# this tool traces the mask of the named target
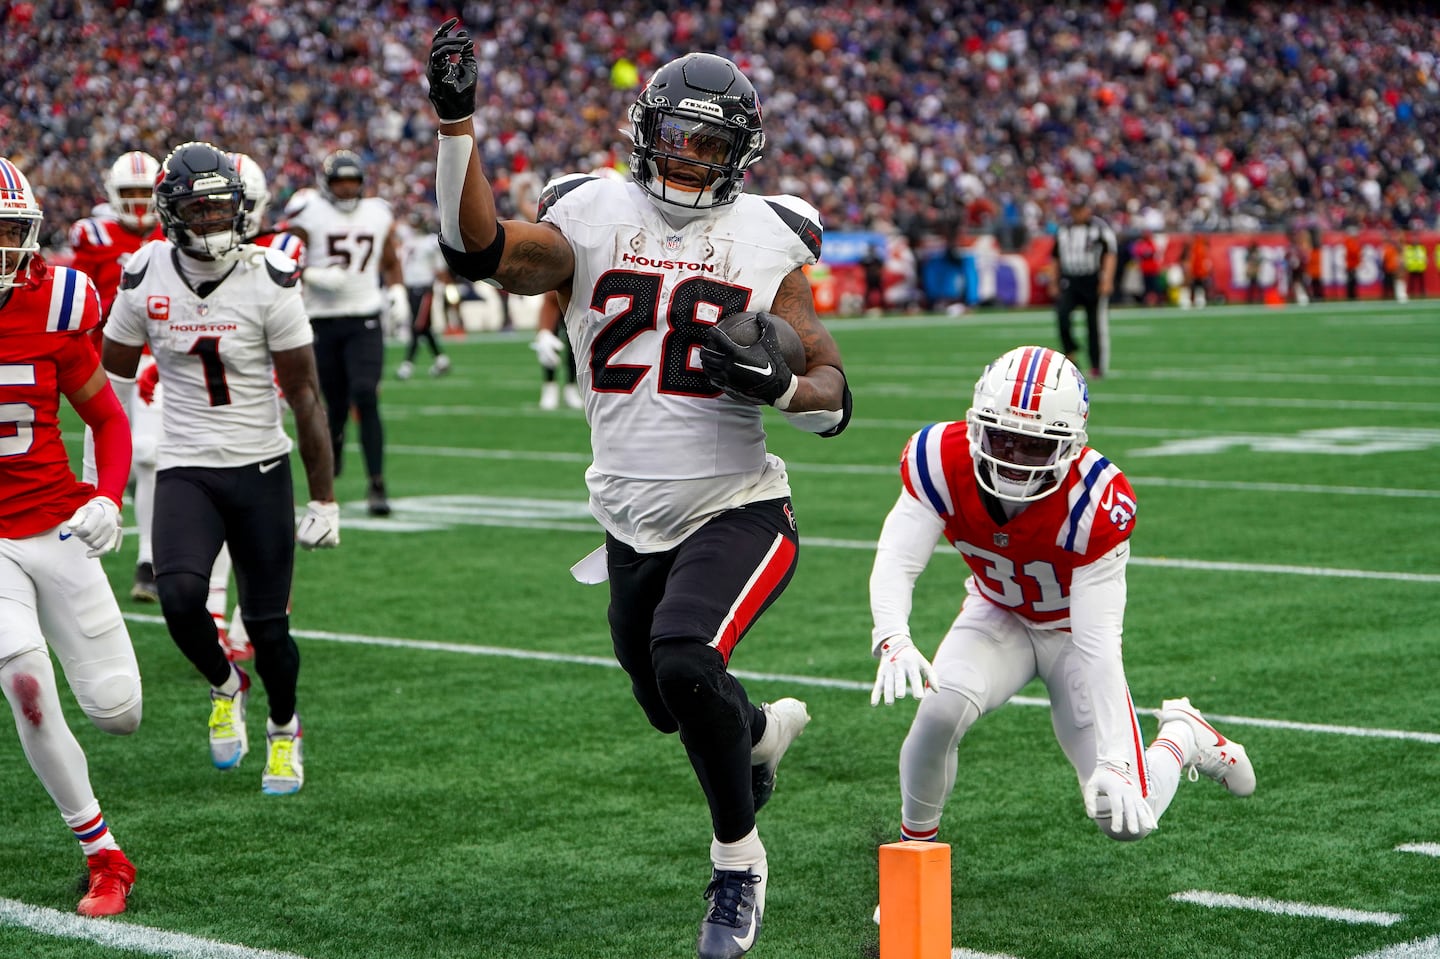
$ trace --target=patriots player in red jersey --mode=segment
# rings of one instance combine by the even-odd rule
[[[772,793],[776,764],[810,719],[804,703],[789,697],[757,706],[728,668],[737,645],[786,587],[797,565],[799,541],[784,462],[766,448],[761,406],[772,405],[794,426],[821,436],[838,436],[849,420],[851,401],[838,346],[819,320],[804,267],[819,259],[823,233],[816,209],[798,196],[746,194],[746,169],[760,158],[765,142],[759,96],[748,78],[724,57],[694,52],[657,68],[630,109],[630,179],[578,174],[556,178],[541,193],[537,222],[496,219],[495,199],[474,142],[477,65],[473,41],[452,19],[436,32],[429,59],[430,98],[441,121],[436,180],[443,252],[453,272],[472,280],[492,279],[516,294],[556,291],[575,356],[594,460],[586,475],[591,510],[606,532],[604,547],[576,566],[582,582],[610,581],[609,623],[614,651],[650,724],[664,734],[678,734],[708,805],[712,827],[710,876],[697,943],[698,959],[736,959],[751,949],[762,926],[770,873],[755,814]],[[750,310],[766,310],[768,323],[792,325],[805,348],[805,370],[792,370],[770,326],[756,342],[742,347],[716,329],[723,317]]]
[[[1057,351],[1030,345],[1012,350],[985,367],[964,422],[930,424],[913,435],[901,456],[902,490],[882,529],[870,581],[873,653],[880,661],[871,701],[889,704],[909,692],[921,702],[900,754],[902,838],[933,841],[957,776],[957,743],[980,717],[1001,707],[1034,677],[1042,678],[1049,693],[1054,731],[1078,778],[1087,814],[1108,837],[1139,840],[1152,831],[1176,792],[1183,771],[1194,768],[1241,797],[1255,791],[1255,773],[1243,747],[1222,735],[1183,697],[1163,701],[1158,736],[1147,748],[1125,678],[1121,642],[1127,594],[1125,574],[1137,512],[1136,494],[1118,467],[1086,445],[1089,402],[1087,383],[1075,365]],[[909,626],[913,587],[943,535],[969,566],[962,607],[929,663],[912,643]]]
[[[63,717],[51,656],[52,649],[80,706],[96,727],[118,736],[133,733],[140,723],[142,702],[139,670],[124,620],[98,557],[117,548],[121,539],[120,504],[130,469],[131,435],[122,406],[100,366],[90,335],[100,323],[100,302],[89,277],[71,268],[50,269],[38,255],[38,237],[43,214],[23,173],[8,159],[0,158],[0,680],[27,758],[87,856],[90,884],[77,909],[84,916],[107,916],[123,912],[136,872],[110,831],[91,786],[86,757]],[[62,394],[94,432],[98,479],[96,486],[75,480],[59,427],[59,399]]]

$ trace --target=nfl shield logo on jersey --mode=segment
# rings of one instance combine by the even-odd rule
[[[1009,545],[1009,537],[1007,533],[1001,532],[997,532],[993,534],[993,542],[995,546],[1003,548]]]
[[[671,235],[665,237],[663,242],[666,252],[673,254],[678,253],[683,244],[683,238],[679,235]]]

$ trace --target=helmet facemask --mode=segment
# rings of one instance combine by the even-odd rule
[[[156,204],[153,191],[159,171],[159,163],[149,154],[139,151],[133,151],[120,156],[107,172],[104,185],[111,212],[120,223],[133,232],[144,233],[153,228],[157,221]]]
[[[1056,490],[1069,467],[1079,458],[1087,441],[1088,389],[1078,369],[1060,354],[1040,347],[1023,347],[1008,353],[987,368],[976,386],[973,404],[967,414],[967,435],[977,481],[987,492],[1006,502],[1027,503],[1038,501]]]
[[[358,156],[349,150],[339,150],[326,157],[322,165],[322,175],[320,181],[320,189],[324,197],[340,212],[353,212],[359,206],[364,177],[364,167]],[[339,197],[333,189],[336,181],[353,181],[358,185],[353,196]]]
[[[746,169],[760,157],[765,141],[758,98],[748,80],[728,60],[709,54],[692,54],[665,65],[655,75],[630,110],[632,147],[631,170],[634,181],[665,213],[691,220],[717,207],[732,203],[742,194]]]
[[[206,260],[226,259],[240,247],[244,225],[243,184],[229,157],[210,144],[194,142],[180,146],[166,159],[156,190],[157,209],[166,237],[178,248],[189,255]]]
[[[39,235],[43,214],[23,173],[8,160],[0,159],[0,294],[25,283],[31,256],[39,251]]]

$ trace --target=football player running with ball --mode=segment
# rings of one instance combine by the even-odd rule
[[[438,30],[428,58],[429,95],[441,120],[437,180],[442,246],[453,273],[527,295],[557,290],[577,362],[594,460],[587,473],[591,510],[606,531],[604,558],[577,565],[577,578],[610,583],[609,621],[615,653],[649,722],[662,733],[678,733],[708,802],[713,827],[712,864],[697,949],[701,959],[734,959],[750,950],[762,925],[768,873],[754,814],[773,788],[775,765],[808,720],[805,704],[791,698],[756,707],[728,668],[735,646],[788,584],[796,564],[798,541],[783,461],[766,451],[759,405],[772,404],[799,428],[834,437],[848,423],[850,400],[838,347],[818,320],[803,265],[817,261],[822,234],[815,209],[795,197],[743,194],[745,171],[764,149],[759,100],[752,85],[728,59],[702,53],[685,56],[659,67],[630,110],[631,180],[576,174],[553,180],[542,193],[538,222],[497,221],[491,185],[482,172],[473,119],[478,69],[472,39],[451,19]],[[792,373],[771,335],[747,347],[710,332],[723,316],[749,310],[768,310],[768,322],[792,324],[805,348],[806,370]]]
[[[980,717],[998,709],[1037,675],[1048,687],[1054,731],[1078,778],[1087,814],[1104,834],[1119,840],[1139,840],[1155,829],[1187,769],[1197,770],[1242,797],[1255,791],[1255,774],[1243,747],[1221,735],[1184,697],[1163,701],[1158,736],[1146,749],[1122,662],[1122,631],[1126,600],[1126,570],[1137,507],[1134,491],[1117,466],[1086,445],[1089,402],[1086,381],[1074,364],[1057,351],[1028,345],[1012,350],[987,366],[976,385],[966,421],[930,424],[912,436],[901,457],[902,492],[883,525],[870,581],[874,654],[880,662],[871,705],[912,695],[921,701],[900,753],[902,840],[934,840],[957,774],[957,744]],[[962,608],[929,663],[913,644],[908,624],[914,586],[942,536],[958,550],[969,568]]]

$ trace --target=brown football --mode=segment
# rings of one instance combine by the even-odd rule
[[[757,342],[761,335],[761,325],[758,317],[762,316],[775,328],[775,335],[787,364],[794,374],[803,375],[807,368],[804,347],[797,332],[786,320],[764,311],[745,311],[727,315],[716,324],[716,328],[722,331],[737,345],[748,346]]]

